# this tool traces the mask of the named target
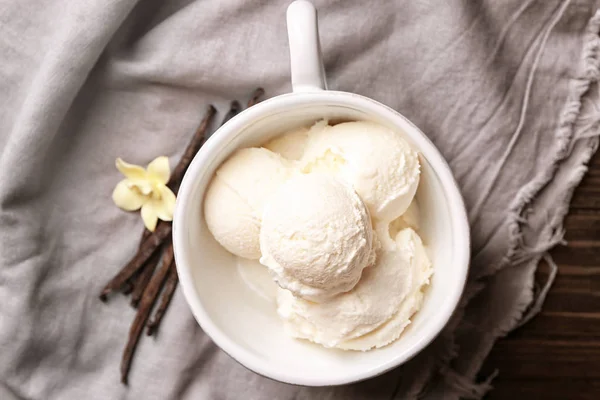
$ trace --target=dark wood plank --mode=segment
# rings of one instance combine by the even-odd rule
[[[600,212],[600,163],[598,154],[596,154],[589,166],[589,169],[586,176],[579,187],[577,189],[572,200],[571,207],[572,210],[590,210]]]
[[[518,399],[569,400],[573,399],[582,400],[597,400],[600,389],[600,382],[596,379],[569,379],[568,382],[564,380],[546,379],[533,379],[528,378],[521,380],[517,379],[508,381],[503,381],[502,384],[496,384],[492,395],[488,399],[500,399],[504,400],[509,399],[520,400]]]
[[[528,324],[512,333],[497,343],[483,369],[482,377],[498,368],[499,374],[493,384],[495,389],[486,397],[490,399],[524,398],[554,400],[585,400],[600,399],[600,153],[597,153],[590,164],[588,173],[575,193],[571,205],[571,210],[565,221],[567,245],[555,249],[552,253],[554,260],[559,266],[559,273],[541,313]]]

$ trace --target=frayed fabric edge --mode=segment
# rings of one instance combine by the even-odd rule
[[[558,267],[548,252],[541,253],[537,247],[531,251],[530,258],[522,262],[512,262],[509,267],[513,268],[519,266],[531,269],[527,281],[527,295],[516,307],[513,315],[503,324],[490,334],[488,339],[483,345],[479,354],[474,357],[468,370],[462,375],[465,380],[472,382],[476,377],[480,369],[493,347],[497,339],[505,336],[515,329],[519,328],[528,322],[540,312],[545,299],[553,283],[558,271]],[[548,221],[540,240],[545,244],[558,242],[556,235],[562,236],[563,231],[562,227],[563,221],[569,210],[569,203],[575,189],[583,178],[587,169],[586,165],[597,149],[597,140],[591,142],[580,156],[579,166],[571,170],[567,187],[562,191],[558,200],[561,206],[557,208],[556,212],[552,219]],[[541,260],[545,260],[549,270],[545,282],[539,287],[535,287],[535,274],[539,267]],[[467,396],[468,392],[461,394],[461,398]],[[491,385],[485,384],[489,391],[492,387]],[[480,384],[472,383],[475,388]],[[600,130],[595,134],[600,137]],[[486,383],[491,383],[487,378]]]
[[[501,269],[507,265],[511,265],[546,252],[561,242],[564,231],[562,227],[562,220],[556,221],[561,228],[555,230],[558,235],[548,240],[545,244],[533,249],[527,248],[524,244],[523,235],[523,227],[527,223],[522,216],[526,207],[532,203],[541,190],[549,184],[554,177],[560,165],[571,153],[573,146],[573,142],[580,138],[576,128],[576,122],[581,116],[583,98],[588,91],[592,83],[598,81],[600,69],[600,10],[591,19],[586,30],[586,36],[584,40],[582,69],[580,78],[573,82],[570,92],[561,117],[561,121],[556,134],[557,144],[552,163],[546,171],[520,190],[509,210],[512,219],[509,225],[509,250],[497,269]],[[568,206],[573,190],[580,182],[586,170],[585,166],[594,152],[590,152],[586,159],[582,160],[583,173],[579,174],[569,182],[561,207],[568,211]],[[594,132],[594,136],[598,136],[600,132]],[[600,116],[596,116],[598,122],[600,120]]]
[[[537,296],[533,299],[533,283],[529,289],[532,301],[523,302],[515,312],[515,317],[510,319],[510,323],[500,327],[485,350],[474,359],[470,374],[459,374],[447,365],[457,354],[454,338],[454,332],[459,323],[452,324],[446,331],[450,333],[451,341],[448,351],[440,356],[440,374],[451,388],[463,398],[480,399],[492,388],[492,381],[497,372],[491,375],[484,382],[474,383],[474,376],[479,370],[496,340],[529,321],[539,312],[556,275],[557,267],[548,255],[548,251],[558,244],[563,243],[564,228],[563,221],[569,209],[569,203],[575,188],[579,185],[587,170],[586,166],[598,146],[593,144],[583,156],[578,167],[569,181],[561,199],[560,206],[552,221],[548,222],[548,231],[552,233],[535,248],[529,248],[525,245],[524,232],[527,222],[523,215],[526,207],[532,203],[543,189],[550,184],[562,162],[570,156],[575,140],[598,137],[600,132],[597,128],[592,134],[577,131],[576,122],[581,118],[594,119],[593,124],[600,123],[600,114],[589,116],[581,116],[582,102],[592,83],[597,82],[600,75],[600,10],[596,12],[587,25],[583,45],[580,70],[578,76],[570,88],[555,136],[557,140],[552,162],[542,174],[537,176],[519,191],[509,210],[509,249],[499,264],[482,274],[474,276],[466,290],[464,298],[453,319],[460,321],[467,305],[485,286],[481,280],[492,276],[504,268],[530,262],[537,266],[542,258],[546,258],[551,268],[549,276]],[[421,398],[426,394],[427,386],[418,394]]]

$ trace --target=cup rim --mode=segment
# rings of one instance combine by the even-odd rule
[[[192,161],[182,181],[177,198],[173,222],[172,234],[177,271],[185,298],[197,322],[211,339],[225,352],[242,365],[260,375],[279,381],[292,384],[312,386],[326,386],[346,384],[361,381],[384,373],[408,361],[434,340],[448,322],[457,306],[466,283],[470,257],[470,235],[468,221],[463,199],[457,184],[446,161],[431,141],[408,119],[393,109],[372,99],[352,93],[328,90],[324,91],[287,93],[264,101],[240,113],[217,130],[207,141]],[[435,324],[421,336],[419,340],[409,348],[377,366],[339,379],[324,377],[306,379],[271,367],[263,360],[246,350],[234,341],[213,322],[197,294],[191,270],[192,266],[183,250],[187,230],[185,226],[190,222],[186,217],[186,210],[189,209],[195,182],[206,170],[205,166],[210,164],[221,149],[241,134],[244,127],[250,122],[278,112],[305,105],[317,104],[347,106],[381,116],[402,129],[416,145],[431,166],[432,170],[439,180],[448,201],[448,207],[453,229],[457,243],[453,262],[457,264],[458,273],[443,308],[439,309],[435,316]]]

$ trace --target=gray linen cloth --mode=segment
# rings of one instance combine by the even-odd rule
[[[113,164],[116,156],[142,165],[162,154],[176,162],[208,103],[217,104],[222,116],[230,99],[245,97],[259,84],[272,96],[290,90],[285,11],[288,1],[158,0],[0,1],[0,358],[0,399],[357,399],[482,397],[491,383],[476,374],[495,340],[535,314],[550,283],[536,290],[533,275],[542,256],[562,239],[562,223],[571,195],[597,145],[599,112],[597,94],[600,15],[595,0],[417,1],[317,1],[325,63],[331,88],[359,93],[389,105],[411,119],[431,138],[450,164],[467,203],[473,237],[471,275],[462,304],[440,338],[408,364],[375,379],[341,388],[304,388],[275,382],[250,372],[219,350],[197,325],[178,290],[157,339],[142,340],[132,366],[129,388],[120,385],[118,365],[134,313],[123,296],[114,296],[107,306],[96,299],[100,288],[134,253],[142,226],[140,216],[123,212],[112,205],[110,194],[120,177]]]

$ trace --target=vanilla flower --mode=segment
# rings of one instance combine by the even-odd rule
[[[120,158],[116,159],[116,167],[126,178],[119,182],[114,189],[112,196],[114,203],[120,208],[127,211],[135,211],[141,208],[141,214],[145,227],[151,231],[155,230],[158,219],[165,221],[172,221],[176,198],[174,193],[167,186],[170,175],[170,169],[167,156],[160,156],[149,163],[146,169],[140,166],[127,163]]]

